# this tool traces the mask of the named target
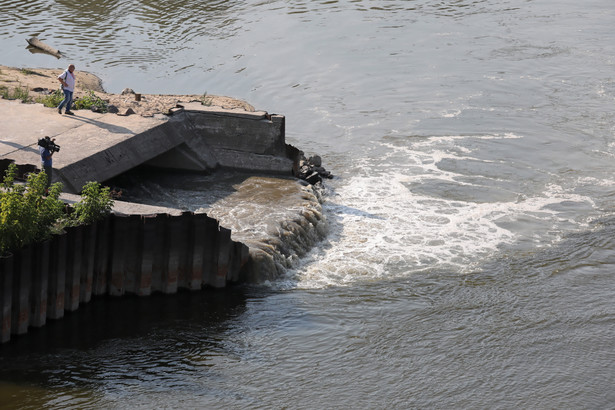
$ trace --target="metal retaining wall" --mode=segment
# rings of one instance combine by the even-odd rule
[[[11,336],[27,333],[29,327],[40,327],[45,325],[47,319],[61,319],[66,311],[76,311],[81,304],[89,302],[93,295],[121,296],[127,294],[146,296],[153,292],[174,293],[180,288],[198,290],[205,286],[220,288],[241,280],[240,274],[249,261],[249,250],[246,245],[231,240],[231,231],[219,226],[218,221],[203,214],[184,212],[178,217],[166,214],[146,215],[113,215],[93,225],[73,227],[47,241],[26,247],[8,257],[0,257],[0,343],[8,342]]]

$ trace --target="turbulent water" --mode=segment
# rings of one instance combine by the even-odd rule
[[[613,408],[615,401],[615,284],[613,276],[615,261],[615,143],[615,10],[610,0],[498,0],[194,1],[0,1],[0,64],[27,67],[63,67],[70,62],[101,77],[107,91],[118,92],[127,86],[140,93],[206,93],[242,98],[260,109],[287,115],[287,141],[310,154],[317,153],[336,178],[328,182],[323,211],[329,224],[327,237],[269,285],[235,289],[219,294],[204,292],[161,298],[93,301],[84,311],[0,347],[0,404],[14,407],[197,408]],[[27,52],[25,39],[34,35],[64,53],[65,60]],[[203,183],[203,193],[178,198],[196,207],[208,191]]]
[[[322,183],[314,186],[290,176],[249,174],[227,170],[219,170],[211,174],[172,172],[147,168],[138,168],[106,182],[121,194],[121,200],[205,213],[217,220],[221,226],[230,229],[232,239],[243,243],[250,247],[250,253],[255,270],[249,283],[268,283],[278,279],[292,268],[302,263],[302,257],[328,234],[328,221],[321,206],[323,191]]]

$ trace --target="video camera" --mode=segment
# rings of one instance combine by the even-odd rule
[[[60,150],[60,146],[58,145],[54,142],[56,140],[51,140],[49,136],[45,136],[45,137],[38,140],[38,145],[43,147],[47,149],[52,153],[61,151]]]

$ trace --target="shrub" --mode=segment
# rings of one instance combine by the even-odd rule
[[[87,94],[83,96],[74,100],[75,109],[90,109],[93,107],[97,107],[97,111],[102,112],[108,112],[108,107],[107,102],[98,97],[93,91],[90,90],[85,93]]]
[[[111,196],[109,187],[102,187],[98,182],[88,182],[83,188],[81,201],[73,205],[74,212],[69,215],[64,214],[65,204],[59,199],[62,188],[62,183],[55,183],[51,185],[46,195],[47,174],[43,172],[28,174],[25,185],[15,183],[17,168],[15,164],[10,164],[0,185],[0,256],[29,244],[45,240],[54,232],[61,231],[64,227],[85,224],[90,224],[106,216],[111,212],[114,202]]]
[[[59,199],[62,185],[58,183],[52,184],[49,189],[48,195],[44,197],[47,180],[47,176],[44,172],[28,174],[25,185],[14,183],[17,172],[16,164],[10,164],[5,174],[3,182],[0,186],[0,253],[3,254],[20,248],[33,242],[45,240],[51,235],[53,226],[62,217],[64,205]]]
[[[114,202],[111,196],[109,187],[103,187],[97,182],[88,182],[83,188],[81,195],[82,199],[73,206],[74,210],[70,217],[69,224],[74,225],[85,224],[89,224],[103,218],[111,212]]]

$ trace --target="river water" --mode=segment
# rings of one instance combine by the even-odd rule
[[[322,208],[330,226],[327,237],[278,279],[261,286],[142,299],[95,300],[80,312],[0,348],[0,404],[8,407],[197,408],[613,408],[615,404],[615,176],[615,10],[611,0],[364,0],[132,1],[0,0],[0,64],[22,67],[62,67],[71,62],[102,77],[106,91],[118,92],[127,86],[140,93],[206,93],[242,98],[258,108],[287,116],[287,142],[323,157],[324,166],[333,173]],[[27,52],[25,39],[33,35],[66,53],[67,60]]]

